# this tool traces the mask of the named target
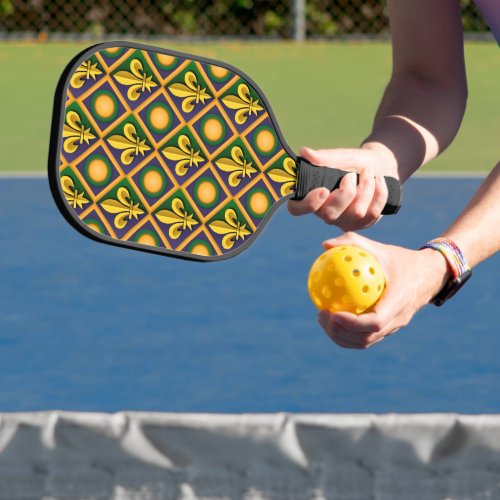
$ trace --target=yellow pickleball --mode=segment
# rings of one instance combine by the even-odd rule
[[[385,279],[382,267],[375,257],[365,250],[355,246],[339,246],[328,250],[318,257],[311,267],[308,279],[308,290],[314,304],[320,309],[325,309],[333,312],[346,311],[358,314],[368,312],[377,302],[385,289]]]

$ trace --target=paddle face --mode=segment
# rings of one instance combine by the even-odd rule
[[[283,139],[267,101],[254,82],[230,66],[220,62],[138,44],[113,42],[102,44],[86,50],[72,61],[62,76],[56,93],[49,161],[49,180],[54,197],[65,218],[82,233],[95,240],[141,250],[197,260],[218,260],[233,256],[245,249],[256,237],[277,206],[294,193],[296,179],[296,161]]]

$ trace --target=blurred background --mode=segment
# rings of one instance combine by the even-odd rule
[[[388,35],[388,22],[385,12],[385,2],[377,0],[204,0],[145,1],[133,0],[107,0],[103,1],[81,0],[0,0],[0,38],[48,38],[105,37],[125,34],[129,36],[152,37],[276,38],[283,39],[332,39],[349,35],[379,37]],[[488,30],[471,0],[461,0],[465,32],[483,36]]]

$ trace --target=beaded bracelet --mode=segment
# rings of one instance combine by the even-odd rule
[[[436,296],[431,302],[436,305],[440,306],[448,299],[452,297],[463,285],[470,277],[472,273],[471,269],[459,247],[451,240],[447,238],[436,238],[425,244],[421,249],[429,248],[440,252],[445,258],[452,273],[453,277]]]

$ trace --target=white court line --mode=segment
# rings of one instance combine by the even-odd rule
[[[0,179],[34,179],[47,178],[47,173],[43,171],[0,171]]]
[[[425,171],[421,172],[417,172],[412,176],[413,178],[434,179],[451,179],[455,178],[459,179],[466,178],[484,178],[488,175],[489,171]]]

